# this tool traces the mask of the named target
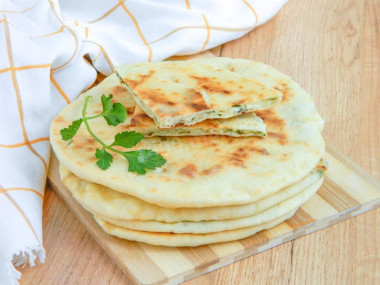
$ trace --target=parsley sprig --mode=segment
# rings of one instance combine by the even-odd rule
[[[140,174],[145,174],[147,169],[152,170],[163,165],[166,161],[161,155],[151,150],[146,149],[142,149],[134,151],[121,151],[113,147],[116,146],[120,146],[126,148],[130,148],[134,146],[144,138],[143,135],[134,131],[125,131],[115,135],[113,143],[109,145],[106,144],[94,134],[89,125],[88,121],[100,117],[104,118],[108,125],[112,126],[116,126],[126,120],[126,111],[124,107],[121,103],[112,103],[111,100],[114,97],[110,94],[108,97],[102,95],[101,99],[103,110],[100,114],[88,117],[86,115],[87,106],[89,101],[92,97],[87,95],[85,98],[82,113],[82,117],[72,122],[72,124],[60,131],[62,139],[70,145],[74,137],[83,123],[89,133],[103,148],[96,149],[95,156],[98,159],[96,163],[103,171],[109,168],[113,161],[113,156],[107,151],[111,151],[121,155],[128,160],[128,171]]]

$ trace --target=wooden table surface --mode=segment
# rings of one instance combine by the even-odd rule
[[[253,59],[267,63],[291,76],[312,95],[320,112],[326,122],[324,137],[343,153],[380,180],[380,0],[361,0],[311,1],[291,0],[274,19],[243,37],[213,50],[217,55]],[[189,281],[185,284],[376,284],[380,284],[380,210],[378,209],[282,245]],[[44,201],[43,232],[47,258],[45,264],[32,268],[27,267],[22,270],[21,284],[132,284],[130,280],[105,253],[52,190],[47,187]]]

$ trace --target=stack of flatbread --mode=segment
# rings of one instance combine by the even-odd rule
[[[268,65],[243,59],[218,58],[187,61],[136,64],[117,66],[114,74],[67,106],[54,120],[51,126],[51,143],[60,162],[60,170],[63,183],[82,206],[94,215],[96,221],[107,233],[125,239],[166,246],[192,246],[241,239],[274,226],[292,217],[299,207],[311,197],[322,184],[325,169],[324,160],[325,145],[321,135],[323,121],[317,112],[310,96],[290,78]],[[94,151],[100,146],[82,125],[69,147],[61,138],[59,131],[80,117],[85,96],[93,96],[87,110],[89,116],[102,112],[101,94],[113,94],[115,101],[122,103],[130,114],[127,122],[111,128],[101,117],[90,121],[91,129],[106,143],[111,143],[116,133],[133,130],[144,134],[145,138],[132,149],[150,149],[162,155],[168,161],[161,167],[141,175],[127,171],[127,163],[123,157],[115,154],[111,167],[104,171],[97,166]]]

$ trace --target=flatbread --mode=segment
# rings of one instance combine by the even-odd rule
[[[96,221],[101,227],[107,233],[120,238],[135,241],[142,242],[154,245],[158,245],[174,247],[180,247],[182,246],[193,247],[201,245],[237,240],[245,238],[263,230],[275,227],[275,226],[292,217],[295,213],[296,209],[283,216],[264,224],[243,228],[227,231],[204,234],[186,234],[162,233],[138,231],[124,228],[117,226],[102,220],[94,215]]]
[[[113,67],[116,73],[135,99],[136,102],[145,113],[154,120],[157,126],[161,128],[170,128],[179,124],[192,125],[207,119],[220,118],[229,118],[246,112],[266,109],[281,100],[281,93],[258,82],[249,77],[245,77],[225,69],[203,64],[199,62],[181,61],[166,61],[164,62],[130,64]]]
[[[266,136],[266,127],[262,120],[253,113],[248,113],[227,119],[222,119],[208,120],[192,126],[180,126],[168,129],[162,129],[158,128],[152,119],[144,113],[138,105],[136,106],[135,100],[125,87],[122,86],[116,74],[112,74],[91,90],[96,93],[108,95],[111,94],[115,94],[119,97],[123,97],[125,107],[126,107],[128,116],[124,126],[130,124],[128,130],[138,132],[148,137],[153,136],[188,136],[211,135],[247,136]],[[101,111],[101,103],[95,106]]]
[[[92,95],[87,114],[92,115],[94,110],[99,110],[100,95],[97,89],[89,90],[68,106],[53,120],[51,127],[51,142],[58,159],[72,172],[81,179],[100,184],[117,191],[131,195],[153,204],[168,208],[226,206],[252,203],[277,192],[284,188],[301,180],[316,166],[324,153],[325,146],[321,133],[323,121],[317,112],[311,97],[290,78],[275,69],[264,64],[240,59],[217,58],[213,59],[204,59],[211,65],[222,66],[237,73],[264,83],[267,86],[277,88],[283,95],[282,102],[268,109],[256,112],[267,126],[267,138],[251,137],[233,138],[225,136],[173,137],[159,137],[145,138],[134,149],[151,149],[161,154],[168,161],[162,167],[143,175],[127,172],[127,161],[119,155],[114,156],[112,165],[105,172],[96,165],[95,149],[101,147],[88,133],[82,125],[71,145],[62,140],[59,131],[67,126],[74,120],[80,117],[84,96]],[[90,121],[91,129],[106,143],[112,143],[114,135],[126,129],[125,124],[114,127],[108,126],[101,117]],[[115,99],[124,103],[125,97],[115,95]]]
[[[191,126],[181,125],[168,129],[158,128],[154,121],[138,106],[136,106],[135,111],[131,120],[130,129],[140,133],[147,137],[162,136],[190,136],[213,135],[225,135],[237,137],[246,136],[257,136],[266,137],[266,127],[262,120],[254,113],[247,113],[227,119],[209,119]]]
[[[184,222],[168,223],[156,221],[141,221],[135,220],[131,221],[119,219],[108,218],[98,213],[92,213],[103,220],[120,227],[141,231],[156,232],[188,233],[201,234],[230,230],[263,224],[282,216],[289,212],[290,210],[298,208],[313,196],[323,183],[323,178],[320,178],[317,182],[312,184],[300,193],[265,210],[256,214],[242,218],[234,219],[212,221]]]
[[[115,191],[102,185],[82,180],[71,172],[61,164],[59,169],[62,182],[72,194],[75,199],[84,207],[89,211],[107,219],[135,220],[142,221],[156,221],[170,223],[189,221],[194,222],[212,220],[223,220],[240,218],[254,215],[272,207],[277,204],[286,200],[303,191],[308,187],[315,184],[322,178],[324,170],[323,162],[320,167],[316,168],[298,183],[291,185],[272,195],[250,204],[217,207],[195,208],[165,208],[152,204],[146,202],[130,195]]]

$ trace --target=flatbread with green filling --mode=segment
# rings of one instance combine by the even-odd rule
[[[168,129],[161,129],[157,127],[153,120],[142,111],[140,107],[136,104],[132,95],[128,92],[126,88],[122,86],[117,77],[116,74],[112,74],[91,90],[97,94],[103,94],[107,95],[112,94],[117,97],[122,97],[123,101],[128,113],[127,120],[123,125],[126,125],[126,129],[138,132],[148,137],[153,136],[189,136],[212,135],[225,135],[238,137],[241,136],[266,136],[266,127],[262,120],[254,113],[248,113],[226,119],[207,120],[192,126],[187,126],[183,125]],[[102,107],[99,101],[98,104],[94,106],[96,112],[100,112]]]
[[[253,79],[227,70],[198,62],[186,61],[167,61],[169,62],[145,63],[115,66],[114,70],[135,99],[136,102],[145,113],[154,120],[157,126],[161,128],[170,128],[179,124],[192,125],[207,119],[228,118],[247,112],[266,109],[281,101],[281,93],[274,89],[266,86]]]
[[[266,137],[266,127],[262,120],[253,112],[244,114],[230,118],[224,119],[209,119],[191,126],[181,125],[168,129],[158,128],[152,119],[137,105],[136,106],[135,111],[131,119],[129,129],[140,133],[147,137],[162,136],[190,136],[213,135],[226,135],[235,137],[252,136],[257,136]]]

